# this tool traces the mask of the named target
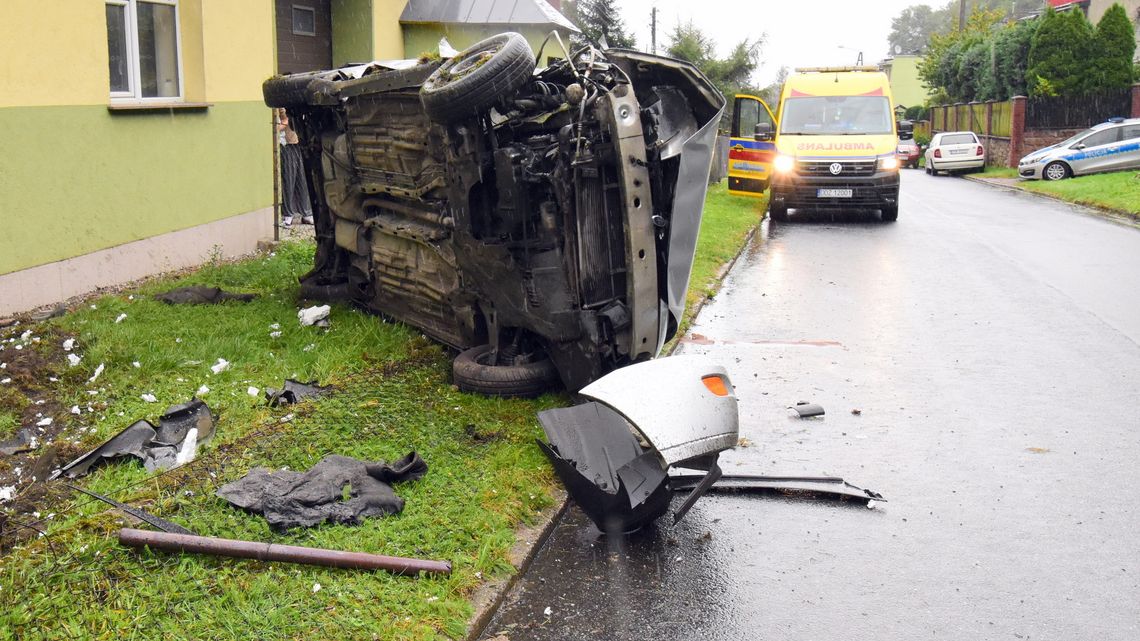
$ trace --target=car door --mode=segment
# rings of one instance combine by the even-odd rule
[[[743,94],[735,95],[732,119],[728,165],[729,193],[737,195],[760,197],[769,186],[772,162],[775,155],[774,139],[777,122],[767,104],[759,97]],[[765,131],[757,132],[758,125]]]
[[[1111,152],[1111,148],[1118,142],[1122,127],[1115,126],[1101,129],[1096,131],[1070,146],[1071,151],[1067,158],[1075,175],[1084,174],[1107,170],[1113,160]]]
[[[1140,168],[1140,124],[1127,124],[1119,127],[1120,133],[1118,141],[1110,147],[1110,152],[1105,169],[1114,171],[1135,168]]]

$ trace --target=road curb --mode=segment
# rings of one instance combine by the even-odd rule
[[[551,534],[555,526],[569,506],[570,497],[560,485],[555,488],[555,506],[545,511],[539,524],[516,531],[516,542],[510,552],[511,563],[515,568],[515,572],[505,579],[489,582],[479,587],[472,598],[475,612],[469,620],[463,641],[476,641],[483,636],[489,623],[510,594],[521,577],[528,571],[538,552]],[[695,318],[703,308],[717,293],[726,276],[751,243],[764,219],[763,215],[748,231],[734,256],[718,270],[714,277],[717,287],[694,305],[691,318]],[[681,343],[680,337],[676,337],[665,355],[671,355]]]
[[[1027,189],[1016,184],[997,183],[982,177],[964,175],[965,179],[997,189],[1008,189],[1050,200],[1083,210],[1088,215],[1105,219],[1120,224],[1140,229],[1140,216],[1129,212],[1109,208],[1070,201],[1051,194],[1039,192]]]

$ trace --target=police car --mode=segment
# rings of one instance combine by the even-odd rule
[[[1021,159],[1018,166],[1020,178],[1027,179],[1061,180],[1075,175],[1140,168],[1140,118],[1125,119],[1115,118],[1093,127],[1055,145],[1038,150]]]

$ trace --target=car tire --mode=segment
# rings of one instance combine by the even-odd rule
[[[769,216],[770,220],[780,223],[788,221],[788,207],[785,205],[777,205],[769,203]]]
[[[1047,181],[1056,181],[1071,177],[1071,170],[1064,162],[1058,161],[1053,161],[1044,167],[1042,171],[1042,178]]]
[[[307,105],[310,96],[309,85],[315,80],[325,78],[335,78],[337,72],[324,70],[276,76],[265,81],[262,86],[264,103],[270,108],[293,108]]]
[[[925,166],[925,171],[927,175],[934,175],[933,171],[932,170],[931,164],[928,162]]]
[[[881,209],[881,220],[885,223],[897,221],[898,215],[898,205],[896,204],[892,206],[883,206]]]
[[[544,356],[540,359],[532,362],[514,365],[500,365],[488,363],[492,345],[481,345],[469,349],[459,354],[452,363],[453,382],[462,390],[493,396],[508,397],[534,397],[549,389],[558,379],[558,374],[553,362],[549,357]]]
[[[526,39],[518,33],[508,32],[485,39],[464,50],[443,64],[430,75],[420,89],[420,99],[427,116],[434,122],[449,124],[484,112],[502,96],[515,92],[531,77],[536,66],[535,57]]]

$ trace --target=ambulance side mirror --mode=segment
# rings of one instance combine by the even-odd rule
[[[757,141],[769,141],[773,139],[771,123],[766,122],[759,122],[755,125],[754,138]]]

